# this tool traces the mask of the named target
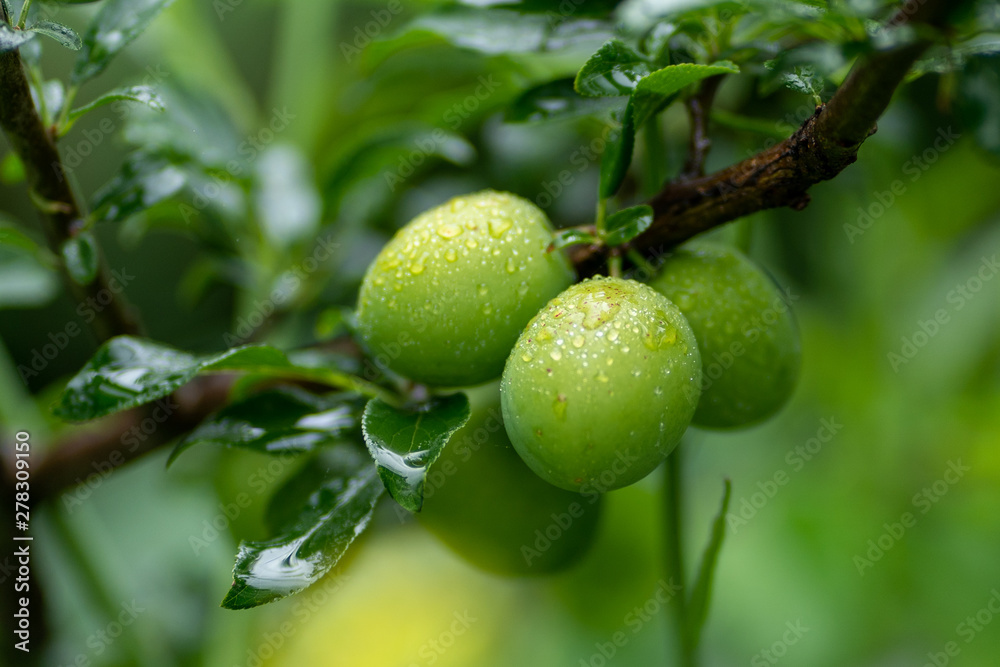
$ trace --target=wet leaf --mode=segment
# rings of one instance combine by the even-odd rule
[[[354,540],[369,525],[376,503],[385,489],[370,461],[361,456],[351,456],[354,452],[344,451],[345,456],[331,468],[323,482],[309,496],[308,502],[295,518],[276,536],[269,540],[241,543],[233,571],[233,583],[221,606],[230,609],[247,609],[271,602],[300,591],[317,581],[334,567]]]
[[[92,359],[70,380],[55,410],[57,415],[69,421],[86,421],[163,398],[202,372],[232,370],[251,372],[290,371],[296,369],[281,351],[267,346],[245,346],[214,355],[198,356],[151,341],[127,336],[119,336],[110,340],[100,347]]]
[[[576,91],[583,95],[591,97],[630,95],[640,80],[651,73],[652,67],[644,58],[620,40],[611,40],[603,45],[596,53],[591,56],[577,74],[574,86]]]
[[[306,453],[341,442],[347,434],[359,426],[358,418],[363,404],[356,394],[335,394],[320,396],[295,387],[281,387],[264,391],[228,405],[180,440],[167,461],[168,467],[183,452],[196,445],[210,445],[251,450],[259,453],[280,455]]]
[[[80,84],[101,73],[115,56],[142,33],[154,18],[165,8],[171,4],[173,0],[106,0],[90,26],[83,40],[83,45],[71,76],[73,84]]]
[[[632,97],[630,97],[621,114],[622,118],[622,128],[609,140],[601,161],[600,173],[599,196],[606,199],[614,195],[618,190],[628,170],[633,154],[635,134],[635,121]]]
[[[82,41],[80,37],[74,30],[69,27],[59,23],[48,21],[40,21],[27,29],[33,32],[44,35],[56,41],[66,48],[76,51],[80,50],[82,46]]]
[[[552,248],[558,249],[574,245],[589,244],[595,244],[600,241],[596,236],[588,232],[574,228],[557,231],[553,236]]]
[[[653,209],[645,204],[635,207],[627,208],[619,211],[608,217],[605,223],[605,243],[610,246],[617,246],[628,242],[648,229],[653,221]]]
[[[364,437],[369,450],[376,462],[379,474],[391,496],[405,509],[416,513],[422,508],[424,482],[428,472],[453,434],[468,421],[470,414],[469,400],[464,393],[434,398],[427,403],[411,409],[396,408],[378,399],[371,400],[366,407],[362,419]]]

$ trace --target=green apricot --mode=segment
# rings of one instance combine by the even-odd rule
[[[714,428],[733,428],[747,426],[764,420],[776,413],[787,401],[792,393],[798,376],[801,355],[798,331],[789,304],[773,280],[738,250],[721,244],[700,241],[681,247],[665,262],[662,273],[650,284],[679,306],[696,334],[703,362],[702,396],[693,420],[696,425]]]
[[[691,421],[700,393],[701,361],[694,335],[677,306],[648,286],[631,280],[597,277],[570,287],[541,310],[522,334],[508,359],[501,383],[503,418],[512,444],[530,468],[549,483],[574,491],[609,490],[629,485],[648,475],[675,447]]]
[[[470,563],[489,572],[508,575],[528,575],[545,574],[565,569],[586,553],[595,535],[603,497],[596,493],[583,495],[556,488],[540,479],[527,467],[514,450],[504,430],[496,387],[492,385],[490,401],[478,406],[473,395],[474,410],[469,422],[454,435],[434,465],[425,490],[425,501],[417,520],[450,548]]]
[[[549,300],[572,282],[574,273],[563,253],[546,251],[552,239],[552,229],[545,214],[531,202],[508,193],[485,191],[453,199],[424,213],[399,230],[369,267],[360,291],[357,316],[360,338],[373,357],[384,360],[391,370],[418,382],[438,386],[469,386],[495,379],[501,374],[506,357],[525,324]]]

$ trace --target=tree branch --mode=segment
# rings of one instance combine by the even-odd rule
[[[913,41],[862,56],[854,65],[847,78],[827,104],[822,106],[788,139],[741,162],[710,175],[689,179],[685,174],[667,185],[648,202],[655,214],[654,224],[630,245],[644,254],[661,253],[704,231],[761,210],[787,206],[799,211],[809,204],[808,189],[818,183],[831,179],[856,160],[860,146],[875,130],[876,121],[886,109],[894,92],[916,60],[933,42],[920,37]],[[945,0],[924,0],[923,4],[907,3],[886,25],[893,28],[906,24],[935,28],[941,27],[949,14],[967,3]],[[603,271],[606,259],[600,248],[579,247],[573,255],[574,263],[582,277]],[[692,136],[693,152],[688,164],[696,167],[701,150]]]
[[[24,164],[30,189],[47,204],[40,213],[48,244],[56,256],[61,256],[62,245],[80,232],[85,217],[73,191],[52,134],[45,126],[35,106],[19,52],[15,50],[0,54],[0,125],[13,150]],[[97,337],[102,340],[118,334],[134,334],[139,332],[138,323],[120,293],[120,288],[114,289],[106,266],[102,260],[97,278],[85,287],[74,282],[64,270],[64,279],[78,301],[85,302],[91,299],[98,303],[110,305],[101,309],[91,324]],[[0,13],[4,22],[9,18],[0,4]]]

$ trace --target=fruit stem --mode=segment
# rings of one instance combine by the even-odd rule
[[[622,278],[622,257],[617,248],[613,248],[608,260],[609,275],[616,278]]]
[[[667,459],[664,466],[664,509],[666,552],[666,564],[669,583],[680,588],[673,602],[674,613],[670,615],[673,626],[675,651],[677,660],[676,664],[680,667],[697,667],[698,663],[696,650],[687,631],[687,586],[684,570],[682,542],[682,513],[683,490],[681,484],[682,451],[683,441]]]
[[[595,230],[597,237],[603,239],[605,232],[605,222],[608,202],[607,198],[600,197],[598,200],[595,218]]]

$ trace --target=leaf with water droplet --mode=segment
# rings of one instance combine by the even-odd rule
[[[101,73],[115,56],[142,33],[159,12],[171,4],[174,0],[106,0],[91,24],[83,40],[83,46],[72,73],[72,84],[79,85]]]
[[[369,450],[376,462],[379,475],[390,494],[402,507],[413,512],[420,511],[423,504],[424,485],[427,474],[454,433],[467,422],[471,414],[468,399],[463,392],[435,398],[426,403],[412,408],[396,408],[379,399],[372,399],[365,408],[362,419],[364,438]]]
[[[620,210],[607,218],[605,225],[605,243],[610,246],[618,246],[628,242],[647,230],[653,222],[653,209],[645,204]]]
[[[553,249],[559,249],[573,245],[588,244],[597,244],[599,241],[597,237],[590,233],[577,228],[571,228],[558,231],[553,236],[551,247]]]
[[[688,86],[709,76],[738,73],[740,68],[730,61],[720,61],[709,65],[690,63],[682,63],[671,65],[651,73],[636,84],[631,100],[634,106],[636,124],[641,125],[653,115],[658,112],[675,99],[678,93]]]
[[[205,421],[178,442],[167,462],[168,467],[183,452],[196,445],[203,444],[251,450],[259,453],[280,455],[306,453],[342,442],[358,425],[363,402],[357,394],[341,393],[319,396],[296,387],[281,387],[267,390],[230,404]]]
[[[70,380],[55,409],[57,416],[70,421],[84,421],[104,416],[163,398],[201,373],[220,371],[238,371],[269,376],[304,378],[339,386],[351,386],[358,378],[326,368],[314,368],[292,363],[284,353],[272,347],[261,345],[251,345],[234,348],[218,354],[201,356],[181,351],[153,341],[126,336],[120,336],[111,339],[99,348],[90,361]]]
[[[73,50],[79,50],[82,46],[82,41],[78,34],[71,28],[62,24],[50,21],[41,21],[27,28],[29,31],[38,33],[53,39],[66,48]]]
[[[597,52],[592,55],[578,73],[574,85],[576,92],[589,97],[630,95],[640,80],[649,75],[653,68],[641,55],[621,41],[616,39],[604,43]]]
[[[278,535],[266,541],[241,542],[233,571],[233,584],[220,606],[230,609],[248,609],[277,600],[300,591],[317,581],[334,567],[354,540],[369,524],[376,504],[384,489],[370,462],[349,447],[339,449],[342,455],[333,463],[322,483],[308,496],[308,500],[295,519],[288,521]]]

